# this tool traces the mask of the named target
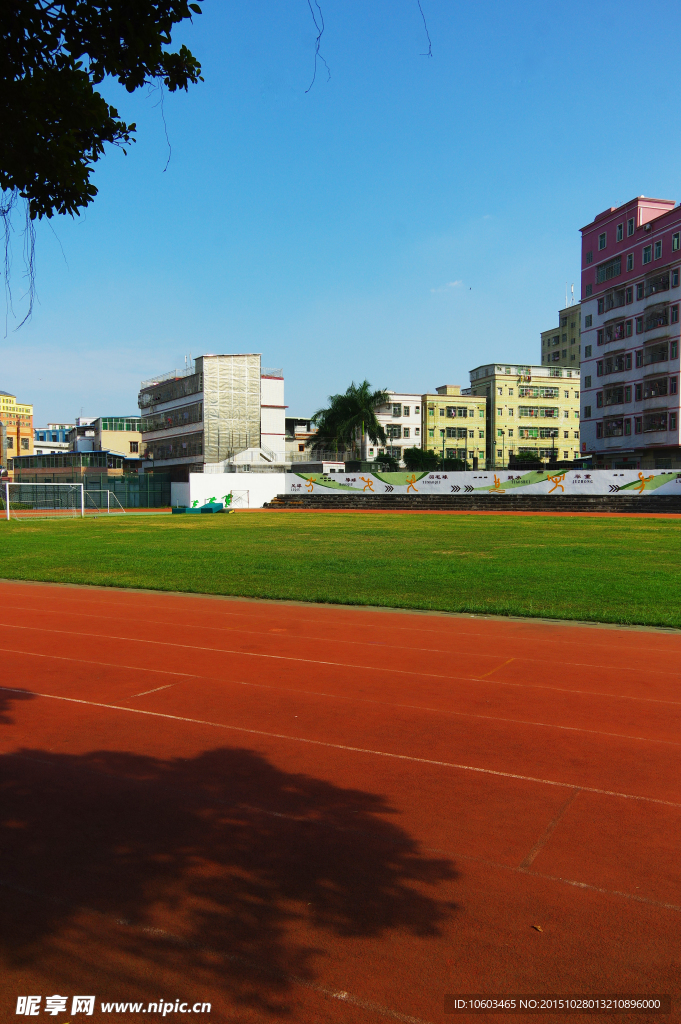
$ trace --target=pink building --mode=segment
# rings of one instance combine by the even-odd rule
[[[581,328],[582,361],[581,416],[581,453],[592,454],[594,468],[681,468],[681,450],[679,444],[679,323],[681,252],[681,207],[668,200],[650,199],[640,196],[619,207],[607,209],[582,229]]]

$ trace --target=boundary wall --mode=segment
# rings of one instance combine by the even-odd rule
[[[285,480],[286,474],[282,472],[260,473],[210,473],[189,474],[189,483],[171,483],[171,505],[191,507],[195,500],[201,506],[214,497],[217,501],[223,501],[225,496],[234,492],[234,496],[239,496],[239,500],[234,502],[234,508],[260,508],[279,494],[285,493]]]
[[[448,495],[455,494],[497,494],[578,495],[584,497],[594,495],[620,495],[629,497],[666,494],[681,497],[681,472],[666,470],[570,470],[552,472],[500,470],[469,472],[325,473],[285,473],[285,494],[324,494],[328,497],[359,493],[370,494]]]

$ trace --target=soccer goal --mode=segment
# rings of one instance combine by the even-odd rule
[[[83,517],[85,513],[84,484],[68,483],[18,483],[4,482],[2,486],[2,503],[5,519],[68,518]]]
[[[126,510],[123,507],[113,491],[102,489],[87,489],[84,496],[85,504],[84,510],[86,515],[124,514]]]

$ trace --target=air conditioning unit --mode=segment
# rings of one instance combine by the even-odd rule
[[[651,229],[651,223],[648,223],[644,225],[644,230],[646,231],[650,231]]]

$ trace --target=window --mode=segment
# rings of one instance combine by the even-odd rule
[[[646,315],[645,320],[645,331],[653,330],[662,326],[667,326],[669,317],[668,308],[654,310]]]
[[[501,407],[500,406],[497,410],[497,414],[498,416],[502,416],[503,414],[503,408]]]
[[[513,437],[513,428],[509,428],[508,431],[508,435],[509,437]]]
[[[677,377],[672,377],[669,381],[669,393],[673,395],[673,394],[677,394]]]
[[[299,444],[298,447],[298,451],[300,452],[304,452],[305,450],[305,445],[303,444]]]
[[[644,349],[644,365],[650,365],[659,362],[667,361],[668,357],[668,347],[666,342],[663,343],[650,345]]]
[[[585,287],[585,296],[588,297],[592,295],[592,284],[587,284]]]
[[[636,334],[639,334],[643,332],[643,317],[636,317]]]
[[[672,235],[672,251],[677,251],[681,248],[680,243],[681,237],[679,231]]]
[[[392,417],[400,417],[402,414],[402,409],[401,404],[397,403],[392,405]]]
[[[420,411],[420,407],[419,406],[415,406],[414,409],[414,414],[417,415],[418,415]]]
[[[625,324],[625,337],[631,337],[633,332],[633,320],[627,320]]]
[[[569,436],[569,431],[564,431],[563,434],[563,435],[566,440]]]
[[[428,432],[428,436],[431,438],[435,437],[434,436],[434,429],[429,429]]]
[[[592,326],[592,314],[589,314],[585,316],[585,328],[588,328]]]
[[[619,224],[618,226],[617,224],[616,234],[616,238],[617,242],[619,242],[623,240],[623,224]]]
[[[586,358],[591,357],[592,353],[592,346],[590,345],[586,345],[584,351],[584,357]]]
[[[644,386],[643,395],[644,399],[663,397],[667,397],[668,387],[668,382],[666,377],[664,377],[644,382]]]
[[[678,323],[679,317],[679,305],[675,305],[671,307],[671,323]]]
[[[603,373],[603,361],[601,360],[597,362],[597,376],[601,376]]]
[[[639,282],[636,286],[636,300],[640,300],[644,298],[645,287],[643,282]]]
[[[501,459],[502,457],[502,450],[497,450],[497,458]]]
[[[597,267],[596,272],[596,278],[598,284],[611,279],[621,274],[621,258],[619,256]]]
[[[480,430],[479,431],[479,437],[480,439],[484,439],[484,431]]]
[[[637,402],[642,400],[642,392],[643,388],[642,384],[638,383],[635,386],[635,399]]]
[[[484,418],[485,414],[485,410],[482,408],[480,408],[479,411],[479,416],[480,418]]]
[[[671,287],[678,287],[679,283],[679,271],[677,267],[676,269],[672,270],[671,277]]]
[[[677,430],[677,413],[669,413],[669,430]]]
[[[408,406],[403,406],[403,416],[408,417],[410,414],[410,407]]]
[[[514,393],[512,388],[509,387],[508,390],[508,394],[509,396],[513,396]]]
[[[659,292],[669,290],[669,273],[664,273],[648,280],[646,283],[646,295],[649,296]]]
[[[631,385],[627,385],[624,389],[624,399],[625,403],[630,403],[631,401],[632,392]]]
[[[606,248],[607,240],[607,234],[604,232],[599,235],[598,246],[599,250],[602,250]]]
[[[586,252],[585,260],[586,264],[592,264],[593,254],[592,250],[590,250]]]
[[[634,261],[634,257],[633,253],[627,254],[626,263],[626,268],[627,272],[633,271]]]
[[[509,407],[507,411],[507,413],[509,417],[513,417],[514,413],[514,412],[513,408]]]
[[[428,409],[428,415],[430,416],[434,416],[434,408],[432,407]]]
[[[592,376],[588,375],[585,378],[585,387],[590,389],[591,385],[591,377]]]
[[[624,432],[626,436],[631,435],[631,420],[629,419],[625,419],[624,424]]]
[[[578,440],[580,435],[578,430],[573,432],[574,439],[576,439]]]
[[[639,435],[642,431],[642,417],[635,417],[634,421],[635,425],[635,433]]]
[[[597,307],[599,315],[603,314],[605,310],[605,299],[602,297],[597,300],[599,305]]]
[[[7,436],[7,448],[13,448],[14,446],[14,441],[13,437],[9,436]]]
[[[636,351],[636,357],[635,364],[638,369],[643,366],[643,351]]]
[[[643,432],[659,432],[667,430],[667,414],[665,410],[664,412],[659,412],[646,414],[643,418]]]
[[[603,392],[598,392],[596,396],[596,407],[598,408],[602,408],[603,406]]]
[[[410,436],[410,428],[408,427],[404,427],[403,430],[403,437],[405,438],[409,438]]]
[[[649,245],[643,248],[643,265],[650,263],[652,259],[652,247],[653,246]]]
[[[657,259],[661,258],[662,254],[662,240],[657,240],[654,244],[654,258]]]
[[[439,409],[439,413],[440,417],[444,417],[445,415],[445,408],[441,407]]]
[[[130,452],[133,453],[138,453],[139,449],[139,443],[135,441],[131,441],[129,444]]]
[[[597,438],[602,438],[603,436],[603,424],[600,422],[596,424],[596,434]]]
[[[604,436],[607,437],[622,436],[624,431],[623,426],[623,418],[618,418],[616,419],[606,419],[604,422]]]
[[[677,348],[678,344],[677,341],[672,341],[670,345],[670,358],[677,358]]]
[[[604,345],[605,336],[604,329],[599,329],[597,332],[597,345]]]
[[[627,222],[627,235],[631,237],[634,233],[634,218],[629,218]]]
[[[402,428],[400,424],[386,424],[386,435],[388,439],[397,439],[401,438],[402,434]]]
[[[416,437],[420,436],[420,428],[416,427],[414,431],[415,437]]]

